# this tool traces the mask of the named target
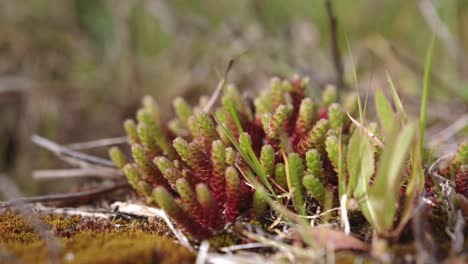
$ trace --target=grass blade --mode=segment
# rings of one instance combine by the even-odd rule
[[[427,113],[427,105],[429,89],[431,73],[434,43],[434,37],[433,37],[426,55],[425,69],[424,73],[423,88],[421,101],[420,120],[420,135],[419,139],[420,149],[420,154],[423,155],[424,142],[425,132]]]
[[[219,124],[230,141],[239,152],[244,160],[246,161],[249,166],[260,178],[265,186],[270,192],[270,194],[276,197],[275,191],[272,186],[268,180],[264,170],[250,145],[244,146],[241,148],[237,141],[232,134],[231,131],[226,128],[218,119],[215,114],[214,119]],[[243,131],[238,117],[236,112],[232,105],[227,109],[232,116],[238,126],[239,131]],[[248,151],[244,151],[245,148]]]
[[[406,124],[408,119],[406,113],[399,97],[393,82],[388,72],[387,73],[387,77],[390,89],[391,89],[392,97],[398,113],[400,117],[402,124]]]
[[[361,123],[365,122],[364,121],[364,114],[358,87],[358,82],[356,70],[353,57],[351,51],[351,49],[349,41],[347,34],[346,33],[345,38],[348,50],[350,54],[350,56],[352,67],[353,76],[355,84],[355,88],[357,96],[358,107],[359,113],[359,118]]]

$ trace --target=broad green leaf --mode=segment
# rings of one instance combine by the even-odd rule
[[[368,137],[362,129],[356,129],[349,140],[347,155],[347,165],[349,176],[348,192],[353,192],[355,197],[358,198],[368,193],[367,192],[370,179],[374,173],[375,168],[374,161],[374,152],[373,147]]]
[[[398,195],[401,181],[401,171],[405,162],[406,158],[417,128],[417,123],[413,122],[404,127],[401,132],[398,133],[399,129],[398,122],[393,121],[394,125],[393,131],[389,136],[386,142],[386,146],[379,164],[379,170],[374,184],[371,188],[369,194],[369,199],[377,220],[378,230],[389,230],[392,226],[396,210],[396,205],[398,201]]]
[[[366,218],[371,224],[375,224],[375,217],[370,206],[368,198],[369,181],[375,171],[374,152],[373,146],[370,141],[368,136],[360,129],[356,129],[350,139],[348,147],[347,160],[349,179],[348,194],[353,193],[353,195],[356,199],[362,212]]]
[[[375,95],[374,100],[375,98],[375,105],[380,123],[385,135],[387,135],[392,130],[393,120],[393,115],[394,115],[392,107],[390,103],[380,89],[377,89]]]

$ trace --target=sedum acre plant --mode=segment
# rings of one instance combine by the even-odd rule
[[[379,91],[376,96],[377,113],[381,122],[381,130],[374,124],[366,128],[361,115],[358,122],[352,117],[358,109],[358,97],[354,95],[342,97],[343,103],[338,102],[337,90],[331,85],[326,87],[320,99],[308,96],[308,79],[295,76],[292,80],[272,79],[269,87],[251,102],[243,98],[233,85],[224,86],[220,105],[212,111],[204,112],[206,100],[201,100],[199,105],[192,107],[182,98],[176,98],[173,105],[176,115],[174,119],[167,122],[162,119],[157,103],[150,97],[145,97],[135,120],[126,120],[124,125],[131,147],[131,160],[117,148],[110,149],[110,158],[124,172],[133,188],[149,204],[162,208],[182,228],[194,238],[204,239],[224,230],[226,226],[240,217],[248,219],[257,218],[261,219],[270,208],[284,208],[278,211],[287,210],[303,216],[311,214],[311,205],[324,206],[328,197],[332,197],[332,202],[346,209],[351,198],[356,200],[362,213],[377,232],[385,234],[393,229],[403,182],[406,186],[406,192],[402,195],[411,201],[422,192],[424,185],[421,156],[416,141],[416,123],[400,122],[384,95]],[[453,163],[457,175],[467,175],[462,165],[467,159],[466,145],[463,145]],[[463,187],[457,188],[466,193],[466,177],[458,176]],[[408,216],[404,215],[401,222],[408,221]],[[414,203],[406,202],[405,210]]]

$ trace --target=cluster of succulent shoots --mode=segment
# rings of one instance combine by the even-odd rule
[[[110,155],[115,164],[123,170],[129,182],[140,195],[146,198],[147,203],[163,208],[171,218],[195,238],[205,238],[220,230],[240,216],[253,217],[262,216],[267,208],[267,203],[252,187],[248,180],[249,177],[258,177],[260,172],[268,180],[262,183],[277,193],[285,193],[292,188],[299,213],[304,213],[303,191],[305,187],[317,202],[323,202],[325,195],[326,186],[330,184],[323,174],[323,162],[329,161],[324,149],[329,151],[332,162],[336,159],[337,147],[336,137],[340,131],[346,131],[349,126],[344,117],[345,111],[352,112],[354,107],[351,103],[346,111],[337,102],[337,92],[333,86],[327,86],[322,95],[322,100],[314,100],[305,95],[308,83],[308,79],[296,77],[289,81],[273,78],[268,89],[252,102],[242,98],[237,89],[230,85],[225,87],[220,107],[208,113],[202,110],[208,100],[202,98],[199,105],[192,108],[181,98],[176,98],[173,103],[177,117],[169,122],[163,122],[156,102],[148,96],[143,99],[142,106],[136,115],[137,122],[130,120],[125,121],[124,126],[129,138],[133,162],[129,163],[122,152],[116,148],[110,149]],[[258,158],[263,172],[254,171],[240,153],[238,148],[251,149]],[[288,185],[287,174],[291,176]]]
[[[243,97],[233,85],[224,86],[219,106],[212,110],[208,103],[208,98],[202,97],[198,106],[192,107],[182,98],[176,98],[173,103],[176,117],[168,122],[163,121],[157,103],[149,95],[142,99],[142,108],[137,112],[136,120],[127,120],[124,124],[131,146],[132,163],[117,147],[110,150],[110,157],[117,166],[122,169],[129,182],[141,197],[145,198],[147,203],[164,209],[175,222],[194,238],[201,239],[206,238],[222,230],[241,216],[248,218],[263,217],[269,206],[264,193],[254,187],[262,186],[272,197],[288,197],[293,198],[278,200],[300,215],[305,215],[311,203],[322,205],[327,201],[333,201],[339,184],[337,175],[345,175],[344,156],[349,139],[356,126],[347,118],[358,110],[356,95],[343,96],[340,104],[335,86],[330,85],[325,88],[320,96],[312,96],[308,87],[308,79],[295,76],[290,80],[272,79],[268,88],[253,100]],[[366,129],[378,138],[377,125],[371,123]],[[376,145],[375,156],[380,154]]]

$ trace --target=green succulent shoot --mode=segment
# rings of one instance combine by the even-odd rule
[[[398,98],[394,95],[395,114],[391,104],[381,92],[376,92],[375,101],[379,122],[366,124],[359,95],[340,96],[345,102],[343,107],[338,101],[338,92],[333,85],[326,86],[321,97],[308,97],[306,89],[309,79],[296,76],[291,80],[272,79],[268,88],[252,101],[254,107],[250,107],[248,100],[243,99],[235,86],[224,85],[220,103],[213,104],[210,110],[205,112],[208,98],[203,96],[197,106],[191,106],[182,98],[176,98],[173,103],[175,115],[170,121],[164,119],[155,100],[150,97],[145,97],[136,115],[137,122],[130,119],[123,122],[131,148],[131,158],[115,147],[109,149],[109,155],[116,166],[123,171],[129,183],[148,204],[161,207],[176,224],[194,239],[205,239],[225,231],[230,224],[255,218],[262,223],[273,210],[286,219],[292,228],[304,228],[301,237],[308,243],[314,239],[306,239],[310,232],[303,216],[310,216],[312,208],[330,208],[336,206],[339,200],[341,222],[347,219],[347,210],[352,200],[357,201],[359,211],[380,236],[391,232],[397,219],[405,225],[411,217],[412,201],[422,193],[424,186],[424,169],[421,156],[420,145],[414,143],[417,128],[414,122],[409,122]],[[460,167],[468,162],[466,144],[461,146],[451,164],[457,174],[455,191],[464,192],[466,186]],[[347,113],[359,112],[359,123],[355,120],[351,123]],[[408,199],[400,207],[401,193]],[[404,182],[406,191],[400,192]]]

